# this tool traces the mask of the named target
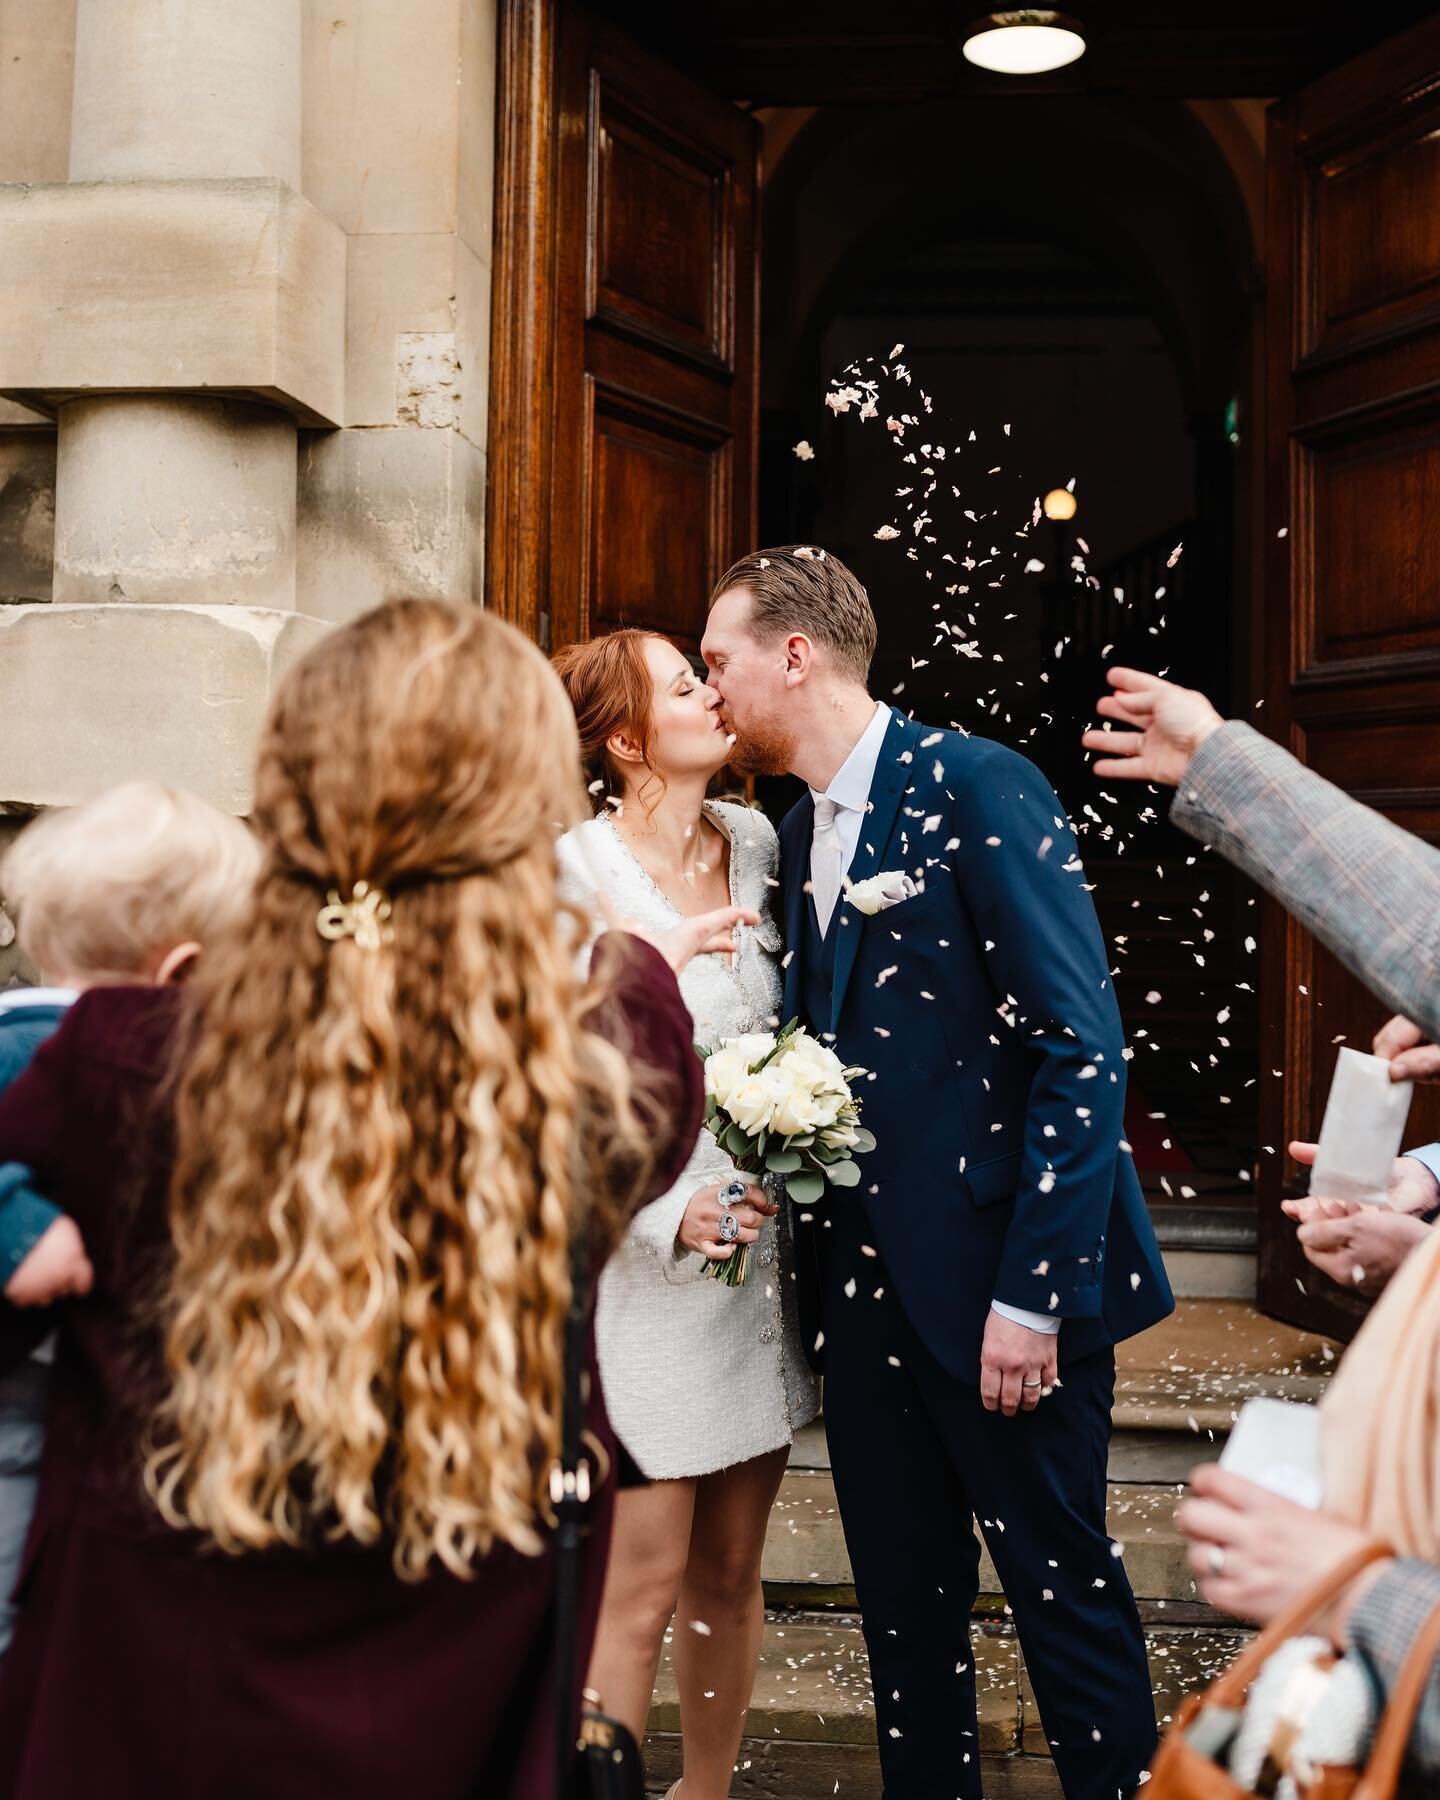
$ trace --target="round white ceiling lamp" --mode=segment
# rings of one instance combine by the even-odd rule
[[[989,71],[1012,75],[1035,75],[1055,70],[1079,60],[1087,47],[1078,22],[1063,13],[1046,9],[1021,9],[989,13],[970,26],[962,50],[967,61]]]

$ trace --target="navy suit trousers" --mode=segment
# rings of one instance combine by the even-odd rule
[[[971,1524],[976,1520],[995,1562],[1018,1633],[1051,1750],[1068,1800],[1115,1800],[1134,1791],[1156,1740],[1152,1694],[1140,1620],[1128,1580],[1105,1529],[1106,1473],[1114,1379],[1113,1351],[1103,1350],[1069,1364],[1060,1387],[1033,1412],[1010,1418],[983,1409],[977,1386],[957,1380],[931,1356],[905,1316],[886,1271],[858,1202],[832,1190],[816,1211],[825,1358],[825,1415],[835,1483],[868,1646],[886,1800],[979,1800],[982,1790],[970,1617],[977,1591],[980,1551]]]

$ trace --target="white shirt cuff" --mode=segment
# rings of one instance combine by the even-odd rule
[[[993,1300],[991,1310],[1002,1317],[1036,1332],[1046,1335],[1055,1335],[1059,1333],[1062,1321],[1053,1315],[1035,1313],[1011,1306],[998,1300]]]

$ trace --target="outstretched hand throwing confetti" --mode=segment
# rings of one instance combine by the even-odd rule
[[[1097,778],[1146,781],[1176,787],[1196,750],[1224,721],[1204,695],[1142,671],[1112,667],[1106,676],[1115,692],[1099,698],[1096,709],[1100,716],[1136,728],[1123,733],[1096,727],[1083,733],[1082,744],[1102,757],[1092,765]]]

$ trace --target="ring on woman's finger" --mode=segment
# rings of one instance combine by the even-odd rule
[[[723,1244],[735,1243],[740,1234],[740,1224],[734,1212],[727,1210],[720,1215],[717,1231],[717,1240]]]
[[[1226,1553],[1223,1547],[1216,1545],[1211,1545],[1208,1550],[1207,1560],[1211,1574],[1218,1578],[1223,1576],[1226,1562]]]
[[[1029,1390],[1034,1389],[1042,1389],[1044,1384],[1042,1380],[1038,1378],[1031,1380],[1022,1380],[1022,1388]]]

